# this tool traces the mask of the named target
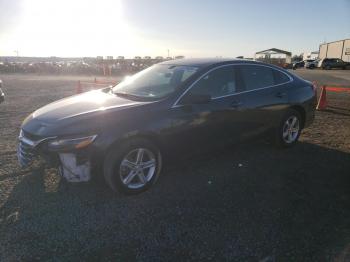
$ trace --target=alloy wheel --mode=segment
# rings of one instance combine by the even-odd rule
[[[125,155],[125,156],[121,162],[119,172],[122,183],[127,187],[131,189],[138,189],[143,187],[152,179],[156,172],[156,158],[152,151],[148,149],[144,148],[136,148]]]
[[[286,121],[284,124],[283,129],[283,139],[286,143],[290,144],[294,142],[298,137],[300,130],[300,126],[299,119],[295,116],[290,116]]]

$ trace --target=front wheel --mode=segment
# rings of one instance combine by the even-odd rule
[[[112,190],[126,194],[136,194],[148,190],[157,180],[161,170],[162,161],[159,149],[148,140],[136,138],[138,139],[131,140],[124,143],[118,147],[111,149],[107,155],[104,162],[104,175],[106,182]]]
[[[293,109],[289,109],[285,115],[282,119],[279,126],[276,131],[276,144],[281,147],[290,147],[296,144],[298,140],[301,133],[302,126],[301,123],[301,116],[299,112]]]

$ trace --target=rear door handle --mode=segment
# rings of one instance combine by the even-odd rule
[[[275,94],[276,97],[281,98],[282,98],[286,96],[286,93],[282,92],[279,92]]]

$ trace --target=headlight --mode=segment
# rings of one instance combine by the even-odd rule
[[[20,133],[19,134],[18,139],[21,139],[23,137],[23,133],[22,129],[20,129]]]
[[[64,151],[78,149],[84,148],[91,144],[95,139],[98,135],[95,135],[91,136],[78,138],[68,139],[59,139],[51,141],[48,143],[48,147],[50,150],[57,151]]]
[[[27,122],[33,118],[33,113],[29,115],[23,120],[22,125],[22,126],[26,124]]]

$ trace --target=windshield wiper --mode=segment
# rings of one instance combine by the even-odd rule
[[[103,87],[102,92],[108,93],[112,92],[113,89],[110,85],[109,87],[104,88]]]
[[[122,97],[130,99],[134,99],[139,100],[144,98],[136,95],[135,95],[122,92],[114,92],[114,94],[120,97]]]

